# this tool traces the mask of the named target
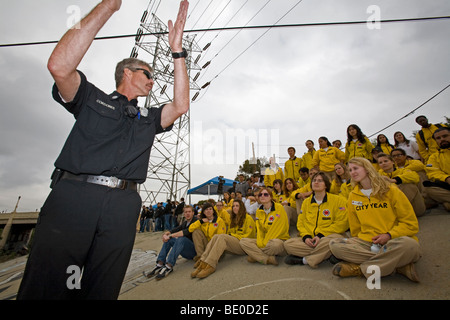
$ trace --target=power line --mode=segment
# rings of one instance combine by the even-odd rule
[[[296,24],[269,25],[249,26],[226,27],[216,28],[185,30],[184,33],[193,33],[208,32],[221,31],[257,29],[285,28],[304,27],[330,26],[355,25],[371,23],[373,21],[355,21],[333,22],[306,23]],[[435,17],[408,18],[402,19],[392,19],[376,21],[378,23],[382,23],[415,22],[422,21],[441,20],[450,19],[450,16],[439,16]],[[58,43],[60,40],[53,40],[49,41],[27,42],[20,43],[0,44],[0,47],[12,47],[36,45],[53,44]],[[123,35],[107,36],[93,38],[95,40],[105,40],[125,38],[136,37],[136,34],[127,34]],[[169,32],[156,32],[154,33],[143,33],[142,36],[155,35],[163,35]]]
[[[395,121],[389,125],[378,131],[367,137],[369,137],[369,138],[381,132],[397,123],[401,120],[411,115],[417,110],[422,107],[450,87],[450,84],[449,84],[441,90],[423,103],[411,111],[407,114]]]

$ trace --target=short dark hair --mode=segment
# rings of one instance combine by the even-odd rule
[[[311,181],[311,189],[312,187],[312,183],[315,177],[319,175],[321,176],[324,181],[326,188],[326,192],[329,192],[331,187],[331,183],[329,179],[326,174],[322,171],[320,171],[318,172],[312,176]]]
[[[434,132],[432,136],[433,138],[434,140],[435,138],[435,133],[443,131],[450,131],[450,128],[446,127],[441,127],[439,128]]]
[[[138,68],[144,66],[148,68],[152,72],[154,71],[153,70],[151,66],[146,62],[142,60],[134,58],[126,58],[119,62],[116,66],[115,72],[115,76],[116,88],[119,86],[123,79],[123,73],[125,68],[132,69]]]
[[[398,151],[399,152],[403,155],[406,156],[406,151],[404,149],[400,148],[397,148],[393,149],[390,153],[391,157],[393,155],[391,154],[395,151]]]

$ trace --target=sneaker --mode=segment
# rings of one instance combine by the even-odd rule
[[[164,278],[170,274],[173,270],[173,268],[170,268],[166,266],[164,266],[161,270],[156,276],[156,280],[160,280]]]
[[[333,255],[332,254],[328,260],[332,265],[333,263],[333,265],[338,263],[342,261],[343,260],[341,260],[337,258]]]
[[[291,265],[304,265],[302,256],[300,257],[293,255],[288,255],[285,259],[285,263]]]
[[[278,261],[277,261],[275,256],[269,256],[266,262],[267,265],[276,265],[276,266],[278,265]]]
[[[419,276],[418,275],[415,269],[414,264],[415,263],[411,263],[409,264],[404,266],[396,269],[397,273],[401,274],[405,276],[409,279],[414,282],[420,282]]]
[[[202,279],[207,277],[213,273],[214,273],[216,269],[209,265],[205,263],[205,265],[203,269],[196,275],[196,277]]]
[[[337,276],[342,277],[361,276],[362,274],[360,267],[358,264],[347,262],[340,262],[336,264],[335,264],[332,270],[332,273]]]
[[[154,269],[148,273],[144,272],[146,271],[143,272],[144,276],[148,277],[146,278],[151,278],[155,276],[163,267],[164,266],[160,266],[156,265]]]

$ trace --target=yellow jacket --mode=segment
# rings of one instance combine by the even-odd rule
[[[236,226],[232,228],[229,228],[227,233],[232,236],[240,240],[240,239],[245,238],[255,238],[256,236],[256,227],[254,219],[248,214],[246,214],[246,218],[242,227],[240,227]]]
[[[300,177],[299,170],[302,166],[302,159],[297,157],[293,158],[295,159],[290,159],[285,162],[284,173],[284,178],[291,178],[295,181],[297,181]]]
[[[389,178],[397,180],[396,184],[405,183],[409,183],[418,184],[420,180],[420,178],[417,172],[409,170],[410,169],[404,168],[397,168],[397,169],[390,173],[386,173],[381,169],[378,171],[381,175],[389,177]]]
[[[299,180],[298,178],[297,185],[300,189],[301,188],[305,186],[305,185],[309,185],[311,184],[311,180],[309,176],[308,178],[305,182],[304,180],[300,178]]]
[[[272,197],[274,202],[279,203],[283,202],[286,198],[287,197],[283,194],[284,193],[278,194],[274,191],[272,191],[272,193],[273,197]]]
[[[230,215],[225,208],[219,211],[216,207],[216,211],[218,212],[218,216],[224,221],[227,227],[227,229],[230,224]]]
[[[377,145],[381,148],[382,152],[388,155],[390,155],[390,153],[393,149],[393,147],[392,147],[386,143],[382,143],[379,145]]]
[[[347,200],[350,193],[353,189],[353,187],[350,181],[347,182],[342,184],[341,184],[339,196],[340,196],[346,199]]]
[[[381,234],[389,233],[392,239],[404,236],[408,236],[418,240],[416,236],[419,230],[418,221],[411,204],[406,195],[394,184],[390,184],[390,190],[385,194],[383,200],[371,194],[370,199],[361,192],[357,185],[349,195],[347,206],[347,212],[351,235],[359,238],[365,241],[372,242],[372,238]]]
[[[300,188],[291,192],[288,198],[286,199],[285,200],[290,204],[288,205],[296,209],[296,199],[295,197],[298,192],[299,194],[301,189]]]
[[[338,149],[331,146],[327,148],[327,151],[321,148],[314,154],[312,166],[314,167],[318,166],[320,171],[330,172],[334,170],[334,164],[345,161],[345,153]]]
[[[314,155],[316,152],[316,150],[312,150],[311,152],[309,151],[305,153],[302,157],[302,163],[303,166],[308,168],[309,169],[313,168],[312,162],[313,160]]]
[[[257,209],[256,214],[256,222],[255,220],[257,231],[257,247],[262,248],[266,246],[269,240],[274,239],[278,239],[285,240],[289,239],[289,225],[288,218],[286,212],[281,204],[276,203],[272,202],[271,211],[267,214],[265,213],[263,205]]]
[[[352,189],[352,186],[350,180],[346,182],[344,182],[340,185],[337,185],[336,181],[334,180],[331,182],[330,193],[342,196],[346,199],[347,199],[349,194]]]
[[[279,166],[277,172],[276,172],[272,169],[269,166],[268,168],[266,168],[264,176],[264,185],[266,186],[273,187],[273,181],[277,179],[279,179],[282,181],[284,181],[284,176],[283,172]]]
[[[193,233],[192,232],[200,228],[206,237],[208,242],[210,241],[215,234],[225,234],[226,232],[226,225],[224,221],[224,220],[219,217],[215,217],[212,222],[203,222],[203,219],[200,219],[193,223],[189,226],[189,232]]]
[[[345,146],[345,156],[346,162],[355,157],[362,157],[367,159],[371,161],[372,159],[372,150],[374,147],[370,141],[367,137],[364,137],[365,141],[366,142],[362,143],[358,140],[356,142],[354,141],[347,142]]]
[[[302,204],[302,209],[299,215],[297,223],[297,228],[301,237],[305,240],[307,238],[312,238],[316,236],[323,237],[335,233],[343,233],[348,230],[349,226],[347,218],[346,201],[347,200],[342,197],[327,192],[325,197],[320,205],[316,203],[313,195],[304,200]]]
[[[417,172],[424,170],[425,170],[425,165],[419,160],[417,160],[407,159],[405,162],[404,168]]]
[[[436,142],[432,137],[433,133],[439,128],[435,125],[431,124],[429,128],[421,128],[421,129],[415,136],[417,144],[418,144],[419,152],[421,156],[427,164],[429,158],[433,153],[438,151],[439,147]],[[423,137],[424,135],[425,142],[424,142],[421,137],[420,132],[421,130],[423,133]],[[446,127],[446,125],[442,124],[441,125],[441,126]]]
[[[431,155],[426,166],[426,172],[429,179],[433,181],[440,181],[444,182],[450,175],[450,149],[442,149],[437,152]]]
[[[225,202],[225,198],[223,201],[223,209],[226,210],[232,209],[232,204],[233,206],[234,199],[229,199],[231,200],[227,203]]]

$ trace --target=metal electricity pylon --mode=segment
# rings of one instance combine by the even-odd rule
[[[146,181],[140,187],[140,194],[143,201],[146,205],[153,204],[169,199],[178,200],[182,197],[186,197],[187,191],[190,187],[191,176],[190,159],[190,112],[188,112],[175,121],[172,131],[156,135],[151,152]],[[150,64],[154,70],[155,84],[145,103],[145,108],[159,107],[172,101],[174,80],[173,63],[168,37],[168,27],[153,13],[149,13],[147,9],[142,16],[135,40],[135,45],[131,53],[131,57],[137,57],[139,49],[150,55],[150,59],[140,56],[139,58],[145,61],[152,59]],[[188,56],[185,60],[190,81],[190,92],[200,90],[195,81],[197,77],[192,78],[191,74],[196,70],[200,71],[201,67],[197,65],[198,57],[202,51],[194,40],[197,35],[184,35],[183,40],[183,47],[188,51]],[[197,56],[196,62],[193,55]]]

